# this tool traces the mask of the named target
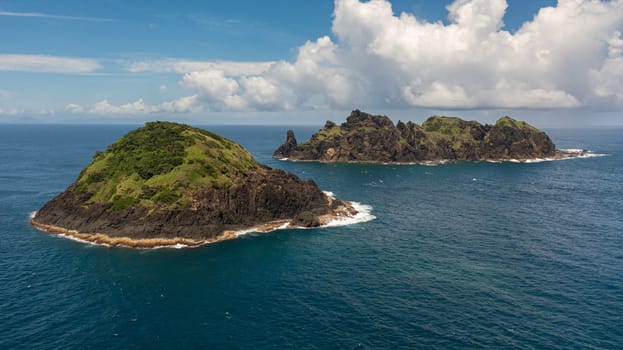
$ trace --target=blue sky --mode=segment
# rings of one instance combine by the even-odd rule
[[[588,125],[623,124],[623,54],[623,1],[573,0],[552,1],[488,0],[426,1],[399,0],[247,1],[93,1],[0,1],[0,93],[0,123],[28,118],[52,122],[134,122],[152,119],[170,119],[204,123],[318,123],[328,118],[342,120],[350,109],[358,108],[418,122],[435,113],[491,121],[506,113],[542,125]]]

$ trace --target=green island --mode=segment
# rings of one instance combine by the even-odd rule
[[[400,121],[395,125],[389,117],[381,115],[372,115],[355,109],[340,126],[330,120],[305,143],[298,143],[293,132],[289,129],[285,143],[274,152],[273,157],[297,161],[406,163],[420,163],[454,161],[460,160],[471,161],[500,161],[509,160],[521,162],[536,159],[550,159],[581,156],[582,152],[573,153],[557,150],[549,135],[525,122],[515,120],[507,116],[498,119],[494,125],[482,124],[476,121],[467,121],[457,117],[432,116],[420,125],[412,122],[405,123]]]
[[[76,181],[37,212],[31,221],[34,226],[45,231],[68,235],[81,240],[110,245],[119,245],[141,248],[175,245],[193,246],[233,238],[239,230],[269,231],[281,227],[314,227],[322,225],[338,216],[356,215],[356,210],[347,202],[331,198],[322,192],[312,180],[304,181],[292,174],[260,164],[240,145],[219,135],[186,125],[169,122],[149,122],[143,127],[128,133],[102,152],[96,152],[91,163],[81,171]]]

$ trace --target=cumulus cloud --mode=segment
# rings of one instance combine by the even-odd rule
[[[503,19],[509,4],[504,0],[457,0],[447,6],[449,23],[424,21],[409,13],[394,14],[391,4],[388,0],[335,0],[333,30],[335,41],[326,36],[302,44],[294,61],[260,62],[203,62],[176,60],[145,61],[133,64],[129,69],[134,72],[154,71],[184,73],[179,85],[197,95],[198,101],[210,110],[279,110],[317,108],[383,107],[388,108],[430,107],[439,108],[571,108],[607,102],[621,104],[623,100],[623,45],[620,32],[623,27],[623,0],[559,0],[557,6],[542,8],[531,21],[526,22],[514,33],[504,30]]]
[[[608,57],[600,68],[591,70],[590,74],[592,91],[598,100],[613,103],[618,106],[623,106],[623,41],[621,38],[621,32],[616,31],[608,41]]]
[[[354,0],[337,0],[333,29],[348,55],[358,52],[363,59],[355,62],[357,71],[374,66],[389,78],[375,77],[372,84],[383,88],[374,92],[393,101],[401,101],[413,106],[461,108],[551,108],[580,106],[589,96],[588,81],[590,69],[604,61],[603,53],[607,36],[623,24],[623,1],[560,0],[556,7],[542,8],[532,21],[526,23],[514,34],[503,30],[503,17],[508,4],[503,0],[458,0],[448,6],[450,24],[427,23],[406,12],[395,17],[389,3],[383,0],[374,0],[364,3]]]
[[[65,73],[70,74],[91,73],[103,68],[98,61],[93,59],[83,58],[62,57],[58,56],[38,55],[4,54],[0,54],[0,71],[15,71],[41,73]]]
[[[226,76],[223,71],[216,70],[208,71],[193,72],[185,74],[180,82],[182,87],[195,91],[200,99],[208,104],[211,110],[219,111],[224,110],[241,111],[253,109],[255,110],[274,109],[289,109],[287,98],[284,95],[288,93],[281,90],[277,82],[269,78],[260,76],[243,76],[236,79]]]
[[[194,113],[202,111],[203,107],[198,103],[198,99],[196,95],[182,97],[175,100],[152,105],[145,103],[143,99],[139,99],[133,102],[118,105],[110,103],[107,99],[102,100],[92,105],[87,107],[77,104],[67,104],[64,111],[71,113],[76,114],[110,115],[127,116],[136,116],[163,113]]]

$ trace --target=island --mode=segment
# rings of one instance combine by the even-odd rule
[[[341,126],[329,121],[305,143],[299,145],[292,130],[288,130],[286,141],[274,152],[273,157],[286,160],[332,162],[415,163],[441,162],[462,160],[469,161],[488,161],[497,162],[506,160],[520,162],[538,159],[555,159],[581,156],[587,151],[581,150],[558,150],[548,135],[525,122],[515,120],[507,116],[501,118],[493,125],[482,124],[476,121],[468,121],[455,117],[434,116],[427,119],[421,126],[412,122],[405,123],[400,121],[395,125],[389,117],[381,115],[372,115],[355,109]]]
[[[168,122],[149,122],[145,126],[130,132],[101,152],[96,153],[91,163],[83,169],[74,183],[46,204],[32,216],[31,223],[35,228],[83,241],[113,246],[144,248],[171,246],[195,246],[235,238],[239,232],[247,230],[266,232],[279,228],[294,227],[317,227],[337,219],[356,215],[357,211],[351,202],[335,199],[321,191],[312,180],[304,181],[292,174],[260,164],[241,145],[211,132],[186,125]]]

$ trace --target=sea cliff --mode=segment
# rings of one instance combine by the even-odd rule
[[[432,116],[421,125],[411,122],[404,123],[400,121],[395,125],[389,117],[381,115],[373,115],[355,109],[341,126],[329,121],[305,143],[298,143],[293,132],[289,129],[285,142],[274,153],[273,157],[301,161],[411,163],[441,161],[464,160],[472,161],[487,160],[491,161],[514,160],[518,161],[541,158],[570,157],[569,153],[558,151],[549,136],[544,132],[524,122],[515,120],[506,116],[499,119],[494,125],[482,124],[476,121],[466,121],[456,117]]]

